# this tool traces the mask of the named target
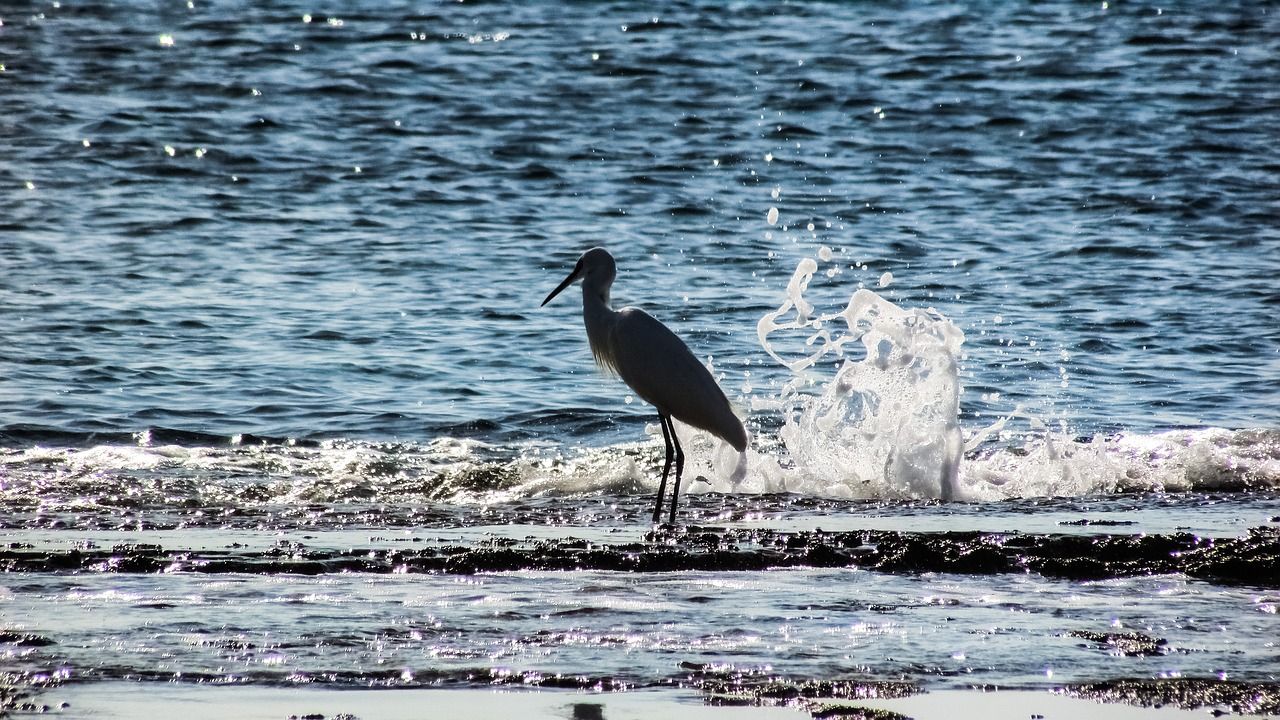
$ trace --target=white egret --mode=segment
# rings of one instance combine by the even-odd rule
[[[657,409],[664,437],[666,456],[653,516],[654,523],[659,521],[666,484],[674,455],[676,469],[669,521],[674,524],[684,460],[684,455],[672,423],[672,418],[718,436],[742,453],[748,445],[747,432],[726,397],[708,370],[670,329],[640,309],[628,307],[615,311],[610,307],[610,290],[616,276],[615,260],[605,249],[597,247],[584,252],[570,275],[543,300],[543,307],[573,282],[582,278],[584,323],[591,349],[598,366],[617,374],[641,398]]]

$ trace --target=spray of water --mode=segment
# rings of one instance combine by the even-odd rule
[[[844,310],[819,314],[803,295],[818,266],[813,259],[802,260],[787,288],[787,296],[779,309],[762,317],[756,330],[763,349],[795,374],[777,399],[784,421],[779,435],[791,459],[794,485],[819,486],[828,494],[857,497],[955,497],[963,444],[958,419],[960,389],[957,362],[965,335],[952,323],[933,310],[902,309],[866,288],[855,291]],[[772,335],[803,333],[803,355],[788,359],[775,350]],[[834,360],[836,369],[817,395],[806,393],[813,371],[829,358]]]
[[[752,398],[752,410],[781,413],[777,445],[748,455],[746,481],[737,481],[715,467],[734,464],[723,452],[701,467],[715,490],[801,493],[854,498],[929,498],[977,501],[1039,496],[1072,496],[1135,490],[1182,490],[1211,488],[1274,487],[1280,483],[1280,436],[1276,431],[1186,430],[1151,435],[1125,434],[1081,440],[1064,422],[1055,427],[1017,406],[991,425],[970,429],[967,443],[959,421],[961,388],[958,364],[964,333],[934,309],[904,309],[868,289],[856,289],[844,309],[824,313],[804,298],[818,262],[803,259],[793,274],[780,307],[760,318],[757,330],[763,350],[794,374],[777,396]]]

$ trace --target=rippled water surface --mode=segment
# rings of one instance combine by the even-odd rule
[[[67,432],[134,431],[152,425],[204,432],[423,438],[457,423],[521,437],[546,435],[542,420],[590,407],[601,424],[620,414],[616,389],[566,375],[590,366],[569,302],[538,311],[536,305],[585,247],[605,243],[620,259],[617,300],[648,306],[721,364],[736,388],[746,360],[762,361],[749,331],[779,297],[797,258],[834,248],[832,298],[892,271],[889,297],[907,306],[935,306],[968,332],[967,407],[977,412],[983,392],[1063,408],[1087,430],[1197,424],[1275,427],[1277,415],[1277,170],[1276,13],[1266,3],[1218,3],[1185,9],[1067,3],[828,5],[379,4],[336,16],[284,2],[137,9],[125,3],[64,3],[13,8],[4,15],[4,320],[5,423]],[[575,434],[584,417],[551,424],[554,435]]]
[[[1030,687],[1124,677],[1277,680],[1277,566],[1260,557],[1250,584],[1128,571],[1105,576],[881,570],[810,562],[775,570],[414,572],[313,572],[311,551],[462,553],[544,542],[583,551],[606,544],[661,555],[669,536],[644,534],[662,457],[651,408],[593,368],[574,291],[538,307],[586,248],[603,244],[619,262],[614,302],[642,307],[676,330],[713,370],[754,436],[743,468],[710,438],[689,436],[685,548],[700,531],[979,533],[1237,537],[1277,522],[1280,479],[1280,85],[1280,8],[1269,2],[1149,3],[349,3],[339,9],[281,1],[151,4],[65,0],[0,6],[0,532],[4,534],[0,672],[20,689],[126,680],[417,686],[587,675],[615,688],[694,686],[709,674],[905,681],[936,689],[988,685]],[[914,349],[913,375],[876,379],[873,337],[932,327],[952,345]],[[891,309],[833,345],[843,309],[861,288]],[[1134,631],[1162,641],[1157,650],[1128,656],[1095,634]],[[925,408],[951,407],[937,422],[958,428],[965,448],[939,451]],[[785,334],[765,332],[787,306],[814,309]],[[216,574],[199,564],[231,556],[259,563]]]

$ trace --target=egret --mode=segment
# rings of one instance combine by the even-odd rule
[[[749,445],[746,430],[708,369],[699,362],[683,341],[664,325],[642,310],[630,306],[614,311],[610,304],[610,290],[616,276],[615,260],[604,248],[595,247],[580,256],[571,274],[543,300],[543,307],[576,280],[582,279],[584,324],[593,356],[600,367],[617,375],[642,399],[656,408],[663,433],[666,455],[653,516],[654,523],[659,521],[667,480],[674,456],[675,478],[671,499],[669,522],[674,524],[684,460],[684,454],[672,423],[673,418],[721,438],[741,453]]]

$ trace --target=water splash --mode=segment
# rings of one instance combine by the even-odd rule
[[[842,311],[820,314],[803,296],[819,265],[806,258],[799,265],[787,287],[787,296],[779,309],[762,317],[756,330],[763,349],[795,374],[774,402],[756,403],[762,410],[771,406],[782,412],[783,424],[779,434],[790,460],[783,489],[856,497],[956,498],[963,442],[958,419],[960,389],[958,363],[964,332],[934,310],[903,309],[871,291],[858,288]],[[773,334],[801,333],[804,338],[799,356],[787,360],[775,348]],[[837,369],[831,379],[815,378],[815,368],[827,356],[838,358]],[[817,396],[805,391],[816,383],[823,387]],[[846,357],[849,348],[860,348],[860,357]]]
[[[1233,490],[1280,487],[1280,431],[1207,429],[1080,438],[1063,420],[1055,427],[1017,406],[993,424],[969,429],[967,442],[959,422],[961,387],[958,364],[965,334],[934,309],[903,309],[866,288],[856,290],[843,310],[821,313],[804,295],[820,265],[808,257],[797,265],[780,308],[761,317],[756,332],[765,351],[794,374],[776,397],[753,397],[752,410],[781,413],[783,423],[775,445],[757,437],[744,482],[716,468],[733,462],[706,437],[695,462],[717,491],[792,492],[838,497],[987,501],[1018,497],[1075,496],[1126,491]],[[821,372],[830,358],[836,358],[834,374]]]

